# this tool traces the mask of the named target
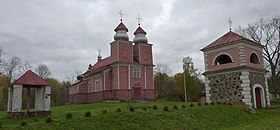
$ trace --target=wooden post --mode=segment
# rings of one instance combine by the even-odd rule
[[[27,87],[27,112],[30,112],[30,100],[31,98],[30,87]]]

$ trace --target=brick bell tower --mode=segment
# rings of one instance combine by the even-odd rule
[[[263,49],[262,45],[239,35],[231,31],[230,31],[202,49],[200,50],[204,52],[205,71],[203,74],[205,78],[206,102],[227,102],[229,103],[242,102],[250,107],[257,108],[265,107],[269,107],[270,103],[269,94],[266,75],[266,70],[264,69],[262,53]]]

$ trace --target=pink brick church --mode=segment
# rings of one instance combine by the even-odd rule
[[[99,54],[97,62],[92,66],[90,65],[87,71],[81,75],[78,82],[68,87],[68,103],[72,104],[81,103],[89,103],[100,102],[106,100],[154,100],[153,69],[152,44],[149,44],[146,36],[146,32],[139,26],[134,33],[135,36],[132,43],[129,39],[127,34],[128,30],[122,21],[121,22],[114,31],[117,33],[114,36],[114,41],[110,45],[111,49],[109,57],[103,58]]]

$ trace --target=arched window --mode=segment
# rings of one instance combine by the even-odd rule
[[[225,54],[221,54],[223,55],[219,55],[215,60],[215,65],[225,64],[230,63],[232,63],[232,59],[227,55]]]
[[[260,64],[259,60],[256,54],[254,53],[253,52],[250,56],[250,63],[256,64]]]

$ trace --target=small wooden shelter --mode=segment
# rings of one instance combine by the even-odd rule
[[[29,70],[14,82],[13,86],[10,86],[8,90],[8,102],[7,113],[9,118],[21,118],[25,117],[42,116],[46,116],[51,114],[50,110],[51,92],[51,87],[49,83],[44,80],[39,76],[30,70]],[[35,89],[35,107],[34,111],[30,111],[31,90],[31,89]],[[26,108],[27,108],[26,112],[22,112],[22,101],[23,91],[25,88],[27,93],[26,96],[26,104],[27,104]]]

